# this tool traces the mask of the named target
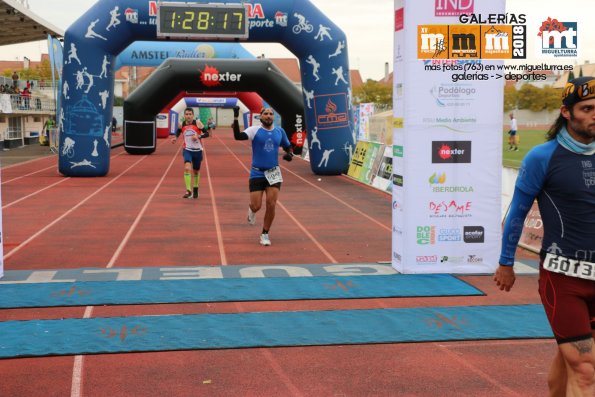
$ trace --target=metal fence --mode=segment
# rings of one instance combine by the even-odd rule
[[[20,128],[11,127],[7,127],[4,134],[5,138],[6,139],[10,140],[15,139],[22,139],[23,137],[23,130]]]
[[[10,97],[11,110],[10,112],[3,109],[4,113],[55,113],[56,109],[56,104],[54,100],[43,96],[35,96],[9,95]]]
[[[52,87],[53,83],[52,81],[38,80],[28,80],[32,85],[32,89]],[[13,81],[11,77],[0,76],[0,85],[8,85],[9,87],[13,87]],[[26,83],[27,80],[23,80],[19,79],[17,84],[20,90],[25,88],[27,84]]]

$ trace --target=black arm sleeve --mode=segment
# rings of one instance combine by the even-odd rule
[[[244,132],[240,131],[239,123],[237,119],[234,119],[232,126],[233,131],[234,135],[234,139],[240,141],[249,139],[248,135]]]
[[[199,137],[204,138],[208,138],[210,135],[207,129],[205,128],[201,130],[201,136]]]
[[[180,129],[179,127],[176,132],[175,136],[177,139],[180,135],[182,131],[181,127]]]

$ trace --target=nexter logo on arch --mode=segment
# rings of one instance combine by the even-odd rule
[[[242,74],[236,74],[228,72],[220,73],[216,68],[205,65],[205,69],[201,73],[200,79],[203,84],[208,87],[217,86],[221,85],[222,82],[237,82],[241,80]]]

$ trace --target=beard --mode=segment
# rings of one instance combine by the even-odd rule
[[[270,120],[261,119],[260,121],[263,126],[267,127],[267,128],[272,126],[273,122],[274,121]]]
[[[581,126],[572,115],[569,122],[569,126],[576,135],[581,138],[587,141],[591,141],[591,142],[595,140],[595,123],[589,124],[585,127]]]

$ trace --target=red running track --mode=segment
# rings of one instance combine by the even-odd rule
[[[90,267],[173,267],[210,265],[287,264],[321,264],[388,261],[391,255],[391,196],[343,177],[319,177],[312,174],[308,163],[298,160],[283,164],[285,182],[271,233],[272,247],[260,247],[258,241],[264,211],[259,212],[257,226],[249,226],[245,220],[248,200],[247,183],[250,149],[246,142],[234,142],[230,130],[218,129],[208,141],[198,201],[181,199],[184,192],[180,147],[160,140],[157,152],[149,156],[130,156],[120,148],[113,151],[109,176],[102,178],[67,178],[57,174],[55,157],[45,158],[2,169],[5,270],[60,269]],[[557,345],[551,340],[513,341],[485,341],[216,350],[31,358],[0,360],[0,396],[65,396],[456,396],[546,396],[546,374]],[[318,310],[539,303],[535,276],[521,276],[511,294],[498,291],[489,276],[466,276],[462,278],[486,292],[487,296],[471,297],[332,300],[52,308],[1,310],[0,320],[17,320],[167,314]]]

